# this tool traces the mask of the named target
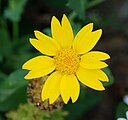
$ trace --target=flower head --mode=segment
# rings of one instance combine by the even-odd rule
[[[41,97],[42,95],[42,101],[49,99],[50,104],[54,103],[57,98],[61,95],[62,98],[65,104],[69,101],[70,97],[71,97],[73,104],[78,98],[80,90],[80,86],[79,81],[81,82],[88,87],[92,88],[92,89],[101,91],[105,89],[102,84],[101,81],[107,82],[109,81],[107,76],[101,69],[106,67],[109,66],[105,63],[103,61],[110,58],[111,57],[107,54],[103,52],[97,51],[90,51],[96,44],[101,36],[102,32],[101,28],[100,30],[92,31],[93,27],[93,23],[91,23],[85,26],[79,31],[75,37],[74,37],[73,33],[72,28],[66,16],[64,14],[62,20],[60,25],[60,23],[55,16],[52,17],[51,26],[52,37],[50,37],[38,31],[34,31],[35,33],[36,39],[34,39],[30,38],[30,43],[39,51],[44,54],[44,55],[33,58],[28,61],[23,65],[23,69],[25,69],[30,70],[28,74],[25,76],[25,79],[32,79],[42,77],[48,75],[49,75],[48,79],[46,81],[42,90]]]

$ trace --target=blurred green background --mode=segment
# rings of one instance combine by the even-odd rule
[[[0,120],[87,120],[114,120],[120,117],[125,117],[125,112],[128,111],[128,105],[123,102],[123,97],[128,94],[128,0],[0,0]],[[99,92],[88,89],[81,85],[81,93],[79,98],[75,104],[70,103],[65,105],[62,110],[55,110],[53,113],[49,112],[41,111],[30,104],[27,103],[27,94],[26,92],[28,81],[24,80],[25,71],[21,69],[22,64],[29,59],[40,54],[30,44],[28,39],[33,36],[33,30],[39,30],[47,34],[47,35],[51,35],[50,30],[50,22],[53,15],[55,15],[60,21],[63,14],[67,15],[72,25],[75,35],[85,24],[92,22],[94,23],[94,29],[103,28],[103,34],[99,42],[94,49],[106,52],[110,54],[111,60],[107,61],[109,68],[104,69],[110,80],[110,83],[103,83],[106,87],[106,91],[102,92]]]

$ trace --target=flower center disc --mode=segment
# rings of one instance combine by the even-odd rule
[[[71,49],[61,49],[54,58],[55,60],[56,70],[66,74],[72,74],[76,72],[79,66],[80,58],[75,50]]]

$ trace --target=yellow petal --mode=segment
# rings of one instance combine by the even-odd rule
[[[110,56],[106,53],[98,51],[93,51],[86,53],[86,54],[93,58],[95,58],[99,60],[105,60],[110,59]]]
[[[80,81],[88,87],[92,88],[92,89],[100,91],[105,90],[105,89],[102,84],[97,78],[96,76],[95,78],[95,74],[93,77],[93,71],[84,69],[85,68],[80,67],[76,73],[77,76],[79,80]]]
[[[94,78],[101,81],[106,82],[107,82],[109,81],[108,77],[103,71],[99,69],[93,70],[85,69],[92,74],[93,78]]]
[[[46,68],[36,69],[30,71],[25,77],[25,79],[32,79],[42,77],[47,75],[53,71],[55,70],[55,66],[53,65],[50,66]]]
[[[99,69],[104,68],[108,66],[106,63],[99,60],[90,54],[86,53],[88,54],[85,54],[81,56],[81,60],[80,65],[85,68],[88,69]]]
[[[80,53],[81,49],[81,46],[84,42],[84,45],[88,44],[85,42],[88,40],[88,36],[91,32],[93,28],[93,23],[90,23],[88,24],[81,29],[77,34],[73,42],[73,48],[79,51]]]
[[[62,29],[64,36],[64,42],[62,44],[63,47],[65,48],[69,47],[69,49],[72,45],[73,40],[74,36],[73,33],[72,28],[68,19],[65,14],[64,16],[63,14],[62,23]]]
[[[82,36],[78,39],[76,40],[79,41],[79,43],[78,41],[75,45],[74,43],[74,49],[76,49],[77,50],[79,54],[83,54],[91,50],[96,44],[101,36],[102,32],[102,30],[100,29],[93,32],[90,32],[90,31],[86,34]],[[74,42],[75,43],[75,39]]]
[[[25,63],[23,64],[22,69],[33,70],[31,69],[35,70],[48,68],[52,66],[53,64],[54,66],[54,59],[46,56],[38,56],[29,60]]]
[[[53,104],[59,96],[60,94],[60,87],[61,79],[62,75],[58,72],[57,71],[53,73],[48,77],[48,78],[45,83],[43,87],[41,95],[42,99],[43,102],[44,100],[49,98],[50,105],[51,104]]]
[[[74,76],[76,75],[65,75],[62,77],[60,89],[62,98],[65,104],[67,104],[68,100],[69,102],[70,97],[71,97],[73,104],[78,98],[80,90],[80,86],[78,81],[76,77]]]
[[[94,74],[97,76],[98,80],[105,82],[108,82],[109,80],[107,75],[101,70],[94,70]]]
[[[78,99],[80,91],[80,85],[75,75],[72,75],[70,79],[69,80],[71,81],[71,85],[70,83],[72,89],[71,92],[71,98],[73,103],[76,102],[77,98]]]
[[[58,20],[54,15],[52,18],[51,25],[51,27],[52,37],[56,40],[58,44],[62,47],[64,43],[64,38],[65,40],[66,36],[65,37],[62,30],[62,26],[61,26],[59,21]]]
[[[38,31],[34,31],[35,33],[35,37],[36,35],[37,39],[34,39],[30,38],[30,42],[36,49],[42,53],[47,55],[54,56],[56,53],[60,48],[59,44],[52,38],[49,37],[42,33]]]

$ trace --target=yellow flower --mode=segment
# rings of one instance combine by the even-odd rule
[[[23,69],[25,69],[30,70],[28,74],[25,76],[25,79],[32,79],[41,77],[45,76],[49,74],[49,76],[44,85],[41,96],[42,96],[42,101],[49,99],[50,104],[54,103],[59,96],[61,95],[62,99],[66,105],[70,98],[70,96],[73,103],[77,100],[80,92],[80,86],[79,81],[81,82],[88,87],[92,88],[92,89],[101,91],[105,89],[100,81],[107,82],[109,81],[107,76],[101,69],[106,67],[109,66],[105,63],[103,61],[110,58],[110,56],[104,52],[94,51],[89,52],[96,44],[101,36],[102,32],[101,28],[100,30],[92,31],[93,27],[93,23],[91,23],[85,26],[79,31],[75,37],[74,37],[73,33],[72,28],[66,16],[64,14],[62,19],[61,24],[55,16],[52,17],[51,26],[52,38],[38,31],[34,31],[35,33],[36,39],[31,39],[30,37],[30,43],[39,51],[44,54],[44,55],[33,58],[28,61],[23,65]]]

